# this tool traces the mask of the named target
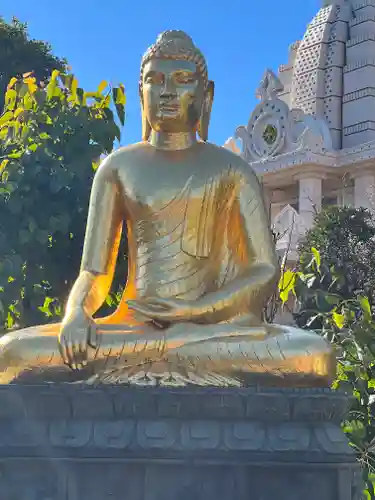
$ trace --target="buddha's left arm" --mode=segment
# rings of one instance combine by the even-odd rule
[[[271,294],[279,273],[274,241],[271,234],[268,215],[265,206],[261,187],[255,173],[249,171],[244,175],[239,184],[238,197],[241,219],[244,231],[247,236],[248,249],[253,258],[249,260],[247,269],[238,277],[225,285],[218,291],[207,294],[201,299],[202,311],[202,320],[211,322],[224,321],[235,316],[240,312],[247,311],[260,320],[262,312],[268,298]]]

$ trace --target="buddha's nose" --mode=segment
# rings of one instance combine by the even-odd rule
[[[162,89],[161,95],[165,98],[173,98],[176,94],[176,90],[175,86],[173,82],[170,78],[166,78],[165,81],[164,85]]]

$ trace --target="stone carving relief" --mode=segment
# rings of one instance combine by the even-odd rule
[[[277,214],[273,222],[273,230],[277,237],[277,250],[284,252],[292,252],[296,251],[301,235],[305,231],[305,227],[302,218],[298,213],[291,205],[287,205]]]
[[[323,500],[359,500],[361,474],[353,451],[340,427],[348,406],[347,395],[327,389],[264,389],[257,387],[242,389],[202,389],[166,390],[162,388],[134,389],[116,385],[98,385],[94,387],[69,384],[61,386],[0,386],[0,500],[160,500],[199,500],[238,499]],[[267,481],[269,474],[267,464],[272,468],[272,481]],[[301,458],[301,466],[296,470],[296,464]]]
[[[241,126],[236,129],[234,138],[230,138],[224,146],[237,153],[234,139],[240,139],[242,143],[242,156],[247,162],[251,162],[268,159],[279,155],[301,150],[320,152],[332,150],[332,141],[330,131],[325,121],[306,114],[297,109],[290,109],[288,105],[277,96],[283,91],[283,86],[278,78],[271,70],[267,70],[257,91],[257,97],[261,100],[253,111],[247,126]]]

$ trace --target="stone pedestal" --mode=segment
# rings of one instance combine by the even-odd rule
[[[354,456],[339,425],[347,407],[347,397],[327,390],[193,389],[148,388],[134,389],[122,386],[83,387],[74,385],[0,386],[0,499],[9,500],[299,500],[360,500],[361,475]]]

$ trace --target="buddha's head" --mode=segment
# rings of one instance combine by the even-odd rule
[[[208,127],[214,92],[214,83],[208,80],[207,67],[205,59],[201,52],[197,49],[188,35],[181,31],[167,31],[162,33],[144,55],[142,61],[139,87],[142,107],[143,139],[147,140],[152,129],[156,131],[171,133],[198,131],[202,140],[207,141]]]

